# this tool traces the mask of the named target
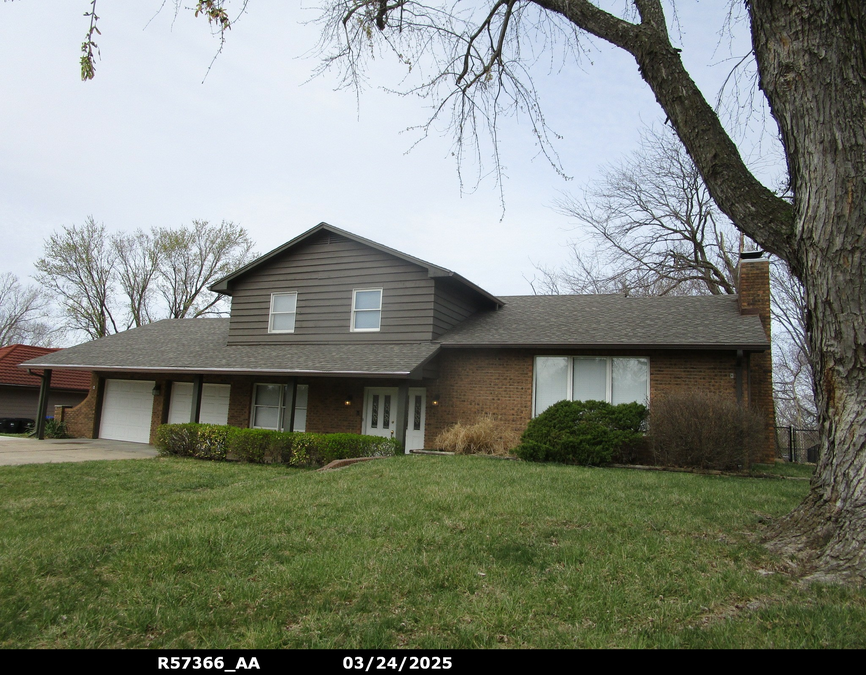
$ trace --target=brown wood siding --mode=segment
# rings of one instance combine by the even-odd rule
[[[0,386],[0,418],[6,417],[36,419],[38,415],[39,388],[26,387]],[[50,390],[45,414],[50,417],[54,414],[54,405],[75,406],[82,402],[87,395],[88,391],[69,392]]]
[[[409,342],[431,340],[434,310],[434,285],[425,268],[347,239],[330,237],[325,233],[298,245],[284,255],[259,267],[233,283],[232,310],[228,344],[239,344],[361,342]],[[350,329],[353,289],[383,288],[381,331],[353,333]],[[268,334],[268,323],[271,295],[278,292],[298,292],[295,333],[285,334]]]
[[[433,313],[433,335],[435,339],[481,309],[482,305],[488,306],[489,302],[485,304],[482,298],[475,297],[454,287],[448,280],[438,279],[436,285],[436,292]]]

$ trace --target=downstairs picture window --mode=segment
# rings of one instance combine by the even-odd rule
[[[294,425],[290,430],[293,385],[280,384],[256,384],[254,390],[251,427],[256,428],[283,431],[305,432],[309,384],[297,384],[297,395],[294,404]]]
[[[649,359],[633,357],[590,357],[540,356],[535,358],[534,379],[534,398],[533,415],[536,416],[560,400],[598,400],[615,404],[635,402],[647,404],[649,397]]]

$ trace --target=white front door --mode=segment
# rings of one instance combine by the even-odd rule
[[[399,389],[395,388],[367,388],[365,392],[364,415],[364,434],[393,438],[397,435],[396,421]],[[406,429],[405,452],[424,448],[424,434],[426,411],[426,390],[422,388],[409,388],[408,393],[407,424]]]
[[[412,450],[417,450],[424,449],[424,435],[426,411],[426,390],[423,388],[410,388],[408,391],[409,400],[407,413],[408,419],[406,434],[405,452],[408,453]]]
[[[392,438],[396,436],[396,423],[398,392],[398,388],[367,388],[365,391],[364,434]]]

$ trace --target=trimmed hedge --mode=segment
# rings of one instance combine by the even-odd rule
[[[624,446],[637,443],[642,436],[647,410],[645,406],[635,403],[614,405],[598,401],[571,401],[563,400],[553,405],[529,423],[521,438],[521,443],[515,451],[519,458],[529,461],[544,461],[586,465],[598,465],[610,462],[615,452]]]
[[[217,460],[234,459],[254,463],[281,463],[293,466],[322,466],[336,459],[396,455],[399,451],[399,443],[393,439],[355,434],[319,434],[295,432],[282,432],[259,429],[245,429],[227,426],[200,424],[172,424],[160,426],[157,431],[155,444],[161,455],[172,455]]]
[[[227,437],[231,427],[216,425],[186,423],[188,424],[168,424],[159,426],[156,433],[155,443],[160,455],[170,455],[222,461],[226,459],[227,451]]]

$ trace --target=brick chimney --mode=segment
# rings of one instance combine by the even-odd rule
[[[741,253],[738,269],[738,302],[739,310],[742,315],[755,315],[759,316],[768,340],[771,338],[770,295],[770,264],[760,251]],[[765,352],[754,352],[746,354],[748,374],[748,404],[762,412],[765,419],[765,457],[756,459],[762,462],[773,462],[775,457],[775,413],[772,383],[772,356],[769,350]]]
[[[759,251],[742,253],[738,267],[738,278],[737,282],[739,311],[744,315],[752,315],[757,314],[760,318],[766,334],[769,340],[771,335],[770,302],[770,265],[769,260],[762,258],[763,253]]]

